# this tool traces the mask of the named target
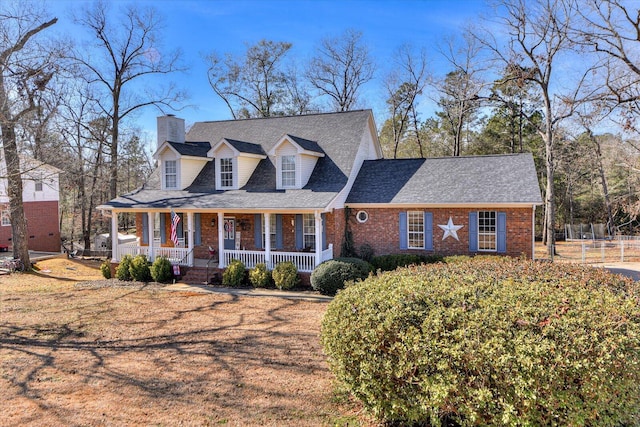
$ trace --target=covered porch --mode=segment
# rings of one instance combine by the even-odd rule
[[[144,254],[151,262],[158,257],[166,257],[172,264],[193,267],[211,267],[224,268],[234,259],[242,261],[248,269],[262,262],[271,270],[278,264],[287,261],[293,262],[299,272],[311,272],[319,264],[334,257],[333,244],[327,242],[328,221],[333,222],[333,214],[317,210],[310,212],[233,212],[175,211],[180,218],[176,226],[177,246],[169,237],[171,233],[170,211],[164,210],[136,211],[136,230],[137,238],[135,242],[114,245],[112,249],[112,262],[117,263],[126,255]],[[110,235],[118,235],[118,213],[131,212],[113,210]]]

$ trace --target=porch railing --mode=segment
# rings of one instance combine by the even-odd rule
[[[254,268],[257,264],[261,263],[265,263],[265,251],[254,251],[232,250],[224,250],[223,257],[224,261],[224,265],[229,265],[233,259],[241,260],[247,269]]]
[[[128,255],[134,257],[141,254],[146,255],[151,262],[157,257],[164,256],[173,264],[177,264],[189,266],[193,264],[193,251],[189,252],[189,248],[161,247],[154,247],[153,250],[154,256],[152,260],[149,256],[149,246],[139,246],[135,244],[124,244],[118,245],[117,252],[118,262],[122,259],[123,256]]]
[[[270,262],[267,263],[265,251],[224,250],[224,264],[228,265],[233,259],[237,259],[243,262],[246,268],[254,268],[256,264],[263,263],[269,264],[268,267],[272,268],[279,263],[287,261],[292,261],[300,272],[311,272],[316,266],[315,252],[288,252],[272,251],[270,254]],[[333,258],[333,246],[331,243],[328,248],[321,253],[321,260],[325,261]]]

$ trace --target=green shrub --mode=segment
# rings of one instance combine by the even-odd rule
[[[272,282],[271,273],[267,268],[265,263],[259,263],[254,268],[249,271],[249,280],[252,285],[257,288],[266,288],[270,286]]]
[[[147,282],[151,280],[151,277],[148,259],[145,254],[140,254],[133,258],[129,269],[131,277],[134,280],[142,282]]]
[[[640,285],[631,280],[596,269],[572,265],[525,262],[508,258],[494,259],[476,258],[467,262],[414,266],[371,277],[340,292],[329,305],[322,323],[322,342],[334,373],[364,405],[385,422],[399,424],[442,425],[444,420],[461,425],[637,425],[640,411]]]
[[[132,280],[130,269],[132,261],[132,257],[130,255],[126,255],[122,257],[118,266],[116,269],[116,279],[124,281],[128,281]]]
[[[380,270],[383,271],[393,271],[399,267],[403,267],[411,265],[415,265],[435,263],[443,261],[442,257],[438,255],[433,255],[403,254],[391,254],[373,257],[370,263],[373,265],[374,271]]]
[[[222,284],[226,286],[235,287],[241,287],[245,282],[245,266],[243,262],[234,258],[227,267],[223,273],[222,280]]]
[[[297,268],[293,262],[288,261],[277,264],[275,268],[272,272],[272,276],[275,285],[278,289],[282,290],[286,290],[291,289],[296,286],[299,282],[299,278],[297,272]]]
[[[150,268],[150,273],[152,278],[155,282],[164,283],[169,282],[172,278],[172,265],[170,261],[165,257],[156,257]]]
[[[361,259],[369,263],[370,263],[373,258],[375,254],[375,252],[373,248],[370,244],[364,243],[366,244],[361,245],[359,251],[359,255]]]
[[[354,281],[364,279],[369,275],[370,265],[366,262],[357,258],[338,258],[326,261],[317,266],[310,276],[312,288],[325,295],[335,295],[337,291],[344,288],[346,282]]]
[[[109,279],[111,278],[111,273],[110,262],[109,260],[105,260],[100,266],[100,270],[104,278]]]

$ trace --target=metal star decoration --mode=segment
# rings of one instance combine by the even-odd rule
[[[452,217],[450,217],[447,224],[445,225],[438,225],[444,232],[443,240],[450,236],[454,238],[458,241],[459,241],[458,234],[457,236],[457,231],[462,228],[463,228],[463,225],[454,225],[453,220],[452,222]]]

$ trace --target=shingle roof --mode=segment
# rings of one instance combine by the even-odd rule
[[[264,149],[258,144],[248,142],[238,141],[233,139],[225,138],[225,140],[237,150],[242,153],[263,155],[267,156]]]
[[[491,204],[512,203],[541,204],[542,200],[532,155],[527,153],[515,155],[505,155],[393,160],[387,159],[365,161],[346,200],[347,204]]]
[[[316,141],[312,141],[302,138],[297,137],[292,135],[287,135],[289,138],[305,150],[320,153],[324,153],[323,149],[320,146]]]
[[[202,157],[207,157],[207,153],[211,146],[208,142],[186,142],[182,143],[167,141],[167,143],[177,151],[181,155],[187,156]]]

